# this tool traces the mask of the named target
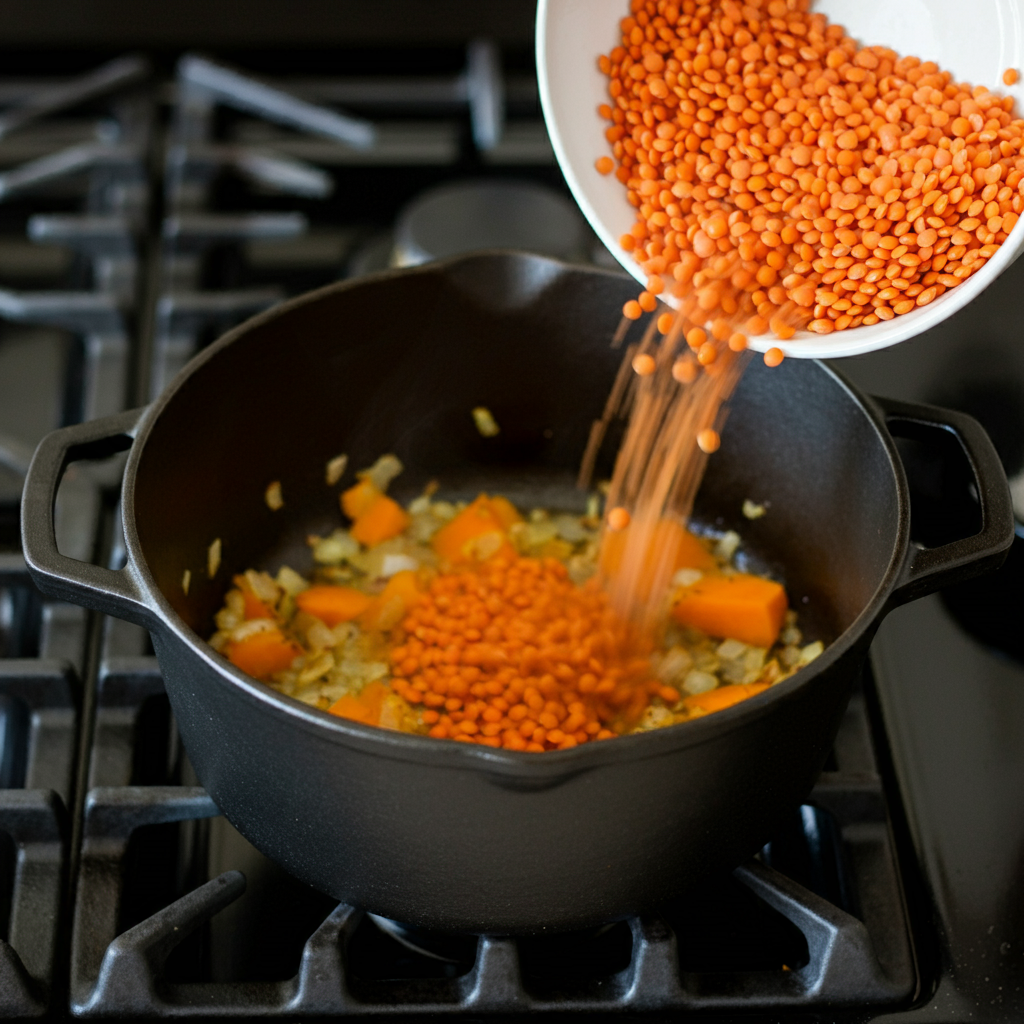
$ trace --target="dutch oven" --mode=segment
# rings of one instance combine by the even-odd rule
[[[546,754],[519,753],[383,730],[328,715],[278,694],[240,672],[205,643],[232,575],[251,566],[309,568],[305,534],[341,524],[336,491],[324,483],[325,462],[344,451],[355,468],[393,451],[408,467],[391,490],[408,499],[435,477],[451,497],[471,497],[484,488],[532,506],[583,508],[573,483],[591,422],[601,411],[622,354],[608,343],[635,284],[624,276],[520,254],[491,253],[340,283],[289,301],[235,328],[196,357],[152,406],[54,432],[37,449],[24,489],[23,546],[31,575],[42,591],[148,627],[184,744],[200,780],[238,831],[294,875],[340,900],[410,924],[443,930],[516,934],[579,927],[641,911],[685,890],[714,870],[742,862],[769,838],[775,821],[807,796],[822,766],[875,629],[888,609],[999,563],[1012,538],[1013,524],[1006,478],[985,432],[965,415],[868,399],[822,363],[790,359],[774,371],[754,362],[736,390],[721,450],[712,458],[693,518],[707,528],[738,530],[754,564],[783,578],[806,635],[829,643],[823,655],[791,678],[729,709],[669,728]],[[130,448],[121,495],[128,565],[116,572],[58,554],[51,517],[56,490],[67,463]],[[968,462],[977,498],[978,532],[929,550],[911,543],[908,488],[892,434],[955,438],[958,457]],[[502,430],[496,438],[480,437],[469,411],[489,407]],[[207,548],[220,537],[224,560],[213,579],[205,572]],[[270,481],[281,480],[285,506],[271,512],[262,496]],[[763,518],[748,522],[740,510],[748,497],[770,508]]]

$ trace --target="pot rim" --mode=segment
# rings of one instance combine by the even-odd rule
[[[488,250],[409,268],[390,269],[331,284],[286,300],[234,327],[193,357],[141,417],[125,467],[122,494],[122,521],[129,564],[136,568],[138,583],[165,636],[180,642],[214,669],[222,681],[237,687],[247,700],[269,715],[286,714],[294,727],[374,755],[418,763],[484,771],[500,778],[555,782],[595,768],[667,755],[681,748],[702,746],[750,718],[758,717],[769,703],[788,701],[840,659],[880,622],[907,560],[909,547],[909,489],[897,450],[880,411],[839,372],[819,360],[809,360],[841,387],[869,419],[893,469],[897,504],[896,536],[891,559],[872,597],[854,621],[811,664],[760,694],[701,718],[605,742],[585,743],[571,750],[528,753],[453,742],[371,726],[332,715],[280,693],[242,672],[216,651],[178,615],[157,585],[146,561],[135,522],[134,498],[136,474],[150,434],[185,383],[220,353],[266,323],[330,296],[365,284],[400,277],[444,274],[464,263],[510,256],[618,279],[626,277],[621,271],[579,267],[548,257],[507,250]]]

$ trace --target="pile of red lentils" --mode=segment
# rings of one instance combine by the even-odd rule
[[[671,704],[680,701],[681,693],[654,677],[647,653],[631,642],[624,622],[609,609],[607,594],[594,585],[576,586],[568,578],[566,567],[556,560],[519,557],[510,562],[497,557],[475,569],[439,575],[401,624],[390,658],[392,670],[391,688],[413,706],[423,705],[422,717],[432,737],[525,751],[565,750],[592,740],[605,740],[635,725],[653,696]]]
[[[1012,115],[1012,98],[955,82],[935,65],[879,46],[861,47],[822,14],[809,13],[810,0],[633,0],[621,26],[622,44],[598,60],[609,81],[610,103],[600,107],[614,158],[601,156],[596,165],[600,173],[616,173],[637,213],[636,224],[620,241],[649,275],[647,290],[623,309],[631,320],[658,308],[658,296],[668,290],[680,300],[686,337],[696,325],[736,349],[748,334],[773,333],[782,340],[805,328],[820,334],[877,323],[926,305],[980,269],[1012,231],[1024,204],[1024,122]],[[674,319],[664,315],[658,329],[667,334]],[[765,360],[776,364],[783,355],[773,348]]]

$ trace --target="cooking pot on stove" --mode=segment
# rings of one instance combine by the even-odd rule
[[[773,371],[754,363],[737,388],[721,449],[712,459],[693,516],[703,526],[740,531],[753,562],[783,577],[806,634],[830,641],[823,655],[791,678],[725,711],[669,728],[545,754],[519,753],[376,729],[299,704],[244,675],[205,643],[231,575],[253,565],[303,569],[304,535],[338,525],[337,495],[324,482],[324,463],[344,451],[355,468],[394,451],[408,467],[392,489],[409,498],[433,477],[455,498],[491,489],[528,505],[575,507],[584,499],[572,486],[591,421],[599,416],[621,357],[608,343],[634,285],[628,278],[526,255],[493,252],[337,284],[282,304],[236,328],[197,356],[152,406],[51,433],[37,449],[23,492],[23,545],[30,572],[42,591],[148,627],[187,753],[203,785],[242,835],[297,877],[337,898],[391,918],[439,930],[503,933],[564,930],[641,911],[750,856],[770,837],[774,823],[808,794],[823,763],[872,636],[883,615],[894,606],[998,564],[1011,541],[1013,525],[1006,479],[986,433],[966,415],[866,398],[823,364],[793,359]],[[121,497],[128,565],[116,572],[70,559],[56,551],[52,515],[55,492],[67,463],[130,448]],[[977,531],[928,550],[911,543],[908,488],[892,435],[953,436],[977,492]],[[480,437],[469,411],[488,406],[502,429],[497,438]],[[285,506],[273,513],[262,497],[270,481],[281,480]],[[205,571],[207,548],[219,537],[224,560],[212,580]],[[748,497],[769,506],[766,517],[748,522],[740,509]]]

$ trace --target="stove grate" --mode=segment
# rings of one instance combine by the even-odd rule
[[[472,1015],[565,1012],[733,1011],[749,1008],[795,1011],[827,1007],[893,1006],[908,1002],[915,990],[916,976],[880,781],[863,759],[871,757],[863,698],[855,695],[836,744],[837,771],[827,772],[795,822],[804,847],[789,832],[739,869],[728,882],[797,935],[798,951],[785,966],[777,950],[773,969],[733,969],[695,959],[687,952],[705,928],[691,899],[588,935],[516,939],[496,936],[451,940],[444,954],[410,952],[418,938],[404,930],[381,931],[370,916],[344,903],[329,913],[304,943],[295,973],[283,981],[213,980],[211,973],[174,969],[174,956],[247,890],[244,873],[229,869],[193,888],[194,873],[178,864],[177,879],[185,894],[126,927],[124,910],[141,878],[127,867],[132,840],[149,828],[190,822],[191,840],[177,843],[179,851],[195,842],[197,826],[220,812],[202,788],[184,785],[139,785],[138,744],[168,744],[166,728],[150,710],[163,691],[158,666],[153,658],[110,658],[101,669],[97,703],[72,944],[72,1013],[84,1017],[139,1015],[177,1017],[270,1016],[407,1013]],[[572,958],[572,943],[588,951],[590,977],[573,978],[571,969],[546,981],[538,976],[538,958]],[[165,783],[183,775],[183,763],[163,752],[153,762],[166,765],[165,773],[144,773]],[[598,935],[604,935],[605,962],[594,955]],[[174,845],[174,836],[161,833],[160,845]]]
[[[61,918],[62,887],[66,869],[67,825],[66,807],[71,787],[76,736],[79,684],[69,664],[53,660],[0,659],[0,1018],[44,1015],[50,1003]]]
[[[78,977],[71,1009],[81,1017],[138,1014],[174,1017],[256,1015],[282,1016],[396,1012],[476,1014],[480,1013],[737,1010],[751,1007],[792,1010],[824,1007],[900,1004],[911,994],[913,978],[892,978],[882,969],[865,924],[756,860],[737,870],[736,878],[797,926],[805,936],[810,954],[808,965],[797,970],[701,975],[681,972],[675,932],[662,916],[631,918],[632,953],[627,968],[601,980],[592,994],[546,1000],[530,993],[523,979],[518,939],[480,936],[470,972],[457,978],[406,979],[350,984],[346,954],[364,915],[348,905],[340,904],[306,942],[297,976],[283,983],[167,983],[161,969],[177,945],[246,891],[242,873],[226,871],[107,943],[94,978]],[[78,916],[90,915],[92,928],[102,907],[111,907],[110,880],[117,875],[101,862],[123,843],[125,822],[170,821],[177,815],[215,815],[216,809],[202,790],[157,790],[142,794],[130,789],[118,792],[96,791],[91,797],[85,845],[95,883],[81,900]],[[88,943],[91,955],[98,951],[94,939]],[[100,818],[110,830],[104,836]],[[79,947],[80,965],[86,952]]]

